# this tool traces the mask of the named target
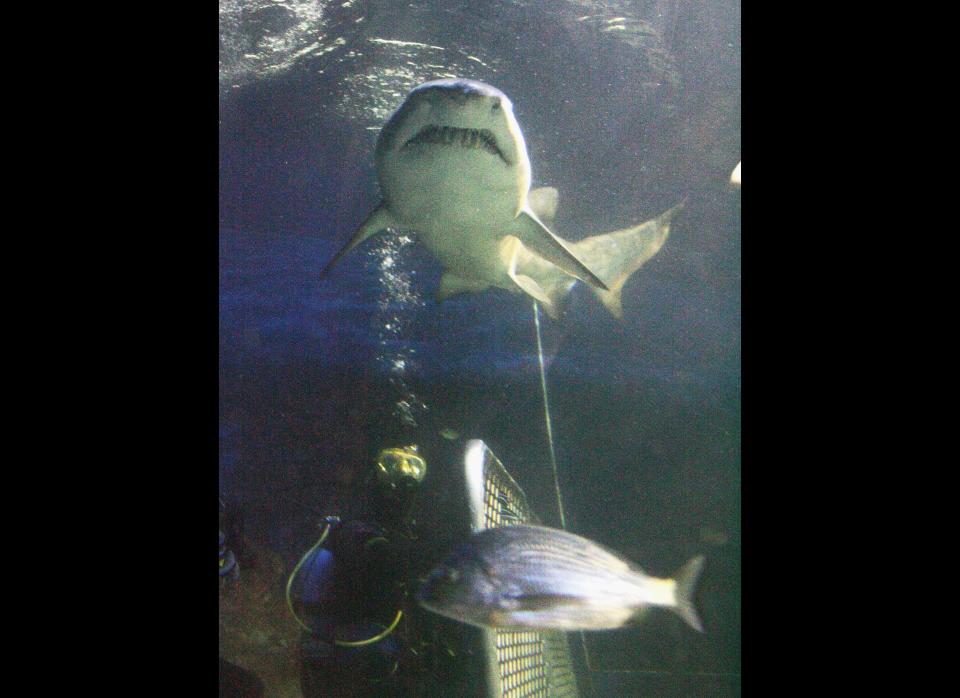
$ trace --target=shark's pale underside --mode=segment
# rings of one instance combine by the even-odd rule
[[[358,244],[385,228],[411,229],[445,268],[438,293],[440,300],[461,292],[478,292],[493,287],[524,292],[541,302],[551,316],[558,317],[565,297],[578,279],[590,285],[607,308],[617,317],[621,316],[620,292],[628,277],[659,250],[669,234],[671,218],[680,205],[640,225],[571,242],[559,238],[547,227],[556,212],[558,191],[546,187],[530,191],[531,169],[525,143],[508,97],[498,89],[476,80],[446,79],[426,82],[413,90],[381,131],[375,147],[375,163],[383,201],[323,270],[322,275]]]

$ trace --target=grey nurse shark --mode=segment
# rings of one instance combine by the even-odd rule
[[[349,241],[324,268],[322,275],[358,244],[386,228],[411,229],[444,267],[437,298],[494,287],[524,292],[540,302],[554,319],[561,313],[563,301],[578,279],[588,284],[611,313],[622,318],[621,291],[626,280],[661,248],[669,235],[671,219],[683,203],[640,225],[571,242],[561,239],[548,228],[557,210],[558,190],[546,186],[531,191],[531,168],[525,142],[508,97],[495,87],[468,78],[430,81],[414,88],[378,134],[374,159],[383,200]]]

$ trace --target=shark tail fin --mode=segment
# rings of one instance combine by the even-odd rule
[[[683,618],[687,624],[699,632],[703,632],[703,627],[693,604],[693,597],[696,585],[705,563],[705,559],[702,555],[698,555],[686,563],[674,576],[675,585],[675,605],[671,609]]]
[[[357,231],[348,243],[338,251],[334,257],[327,263],[320,273],[321,278],[325,277],[334,266],[349,252],[368,238],[382,230],[396,225],[394,218],[387,209],[385,204],[381,203],[370,215]]]
[[[592,287],[599,299],[615,318],[622,319],[623,315],[621,293],[623,287],[632,274],[657,253],[666,241],[670,233],[672,219],[684,207],[685,199],[656,218],[635,226],[587,238],[570,245],[576,256],[599,276],[607,281],[607,289]]]

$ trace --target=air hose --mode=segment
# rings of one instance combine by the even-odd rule
[[[337,522],[328,517],[325,527],[319,539],[301,558],[289,576],[286,586],[285,595],[288,608],[295,621],[304,631],[313,634],[312,629],[302,621],[294,609],[291,597],[291,590],[295,579],[307,559],[321,546],[328,536],[334,522]],[[338,646],[351,647],[360,647],[375,643],[383,639],[395,630],[402,617],[402,610],[398,610],[393,622],[382,632],[369,638],[357,641],[348,641],[335,639],[334,643]]]

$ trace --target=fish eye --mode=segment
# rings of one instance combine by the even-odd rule
[[[499,98],[495,98],[491,106],[491,111],[495,112],[500,110],[501,108],[501,101]]]

